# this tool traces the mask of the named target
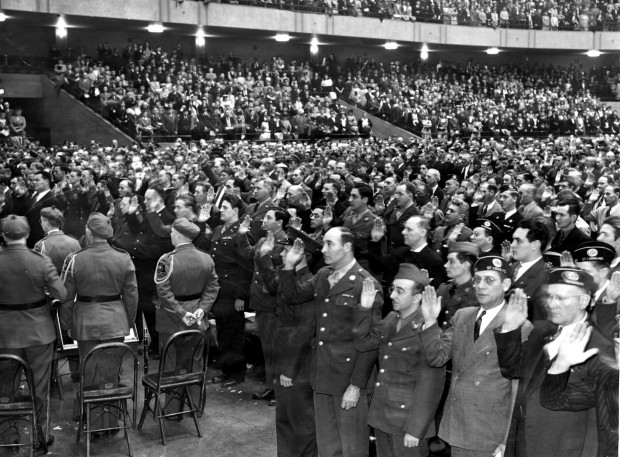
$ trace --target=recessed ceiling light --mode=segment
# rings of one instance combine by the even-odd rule
[[[275,36],[275,40],[279,42],[287,42],[291,39],[290,35],[286,34],[278,34]]]
[[[586,55],[589,57],[599,57],[601,54],[602,53],[598,50],[591,49],[593,50],[587,50]]]
[[[486,50],[486,53],[489,55],[495,55],[499,54],[500,50],[496,47],[491,47]]]
[[[5,13],[0,11],[0,22],[4,22],[7,18],[6,14]]]
[[[387,42],[384,44],[384,48],[387,50],[394,50],[398,48],[398,43],[394,42]]]
[[[151,33],[163,33],[165,29],[164,28],[162,24],[158,23],[154,24],[150,24],[147,28],[147,30]]]

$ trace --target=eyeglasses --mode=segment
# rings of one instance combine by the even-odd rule
[[[475,276],[472,281],[473,285],[475,286],[479,285],[483,282],[483,280],[486,285],[490,286],[494,285],[497,281],[496,279],[488,276],[483,277],[479,276]]]
[[[561,305],[564,305],[570,298],[574,298],[579,297],[586,294],[579,294],[570,296],[566,296],[564,297],[556,295],[545,293],[546,294],[541,294],[542,301],[549,302],[549,303],[555,301]]]

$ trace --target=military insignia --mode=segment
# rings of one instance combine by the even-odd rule
[[[554,268],[553,263],[551,262],[547,262],[546,264],[547,268],[551,269]]]
[[[595,257],[599,254],[598,253],[597,249],[592,248],[587,251],[587,255],[590,257]]]
[[[164,254],[158,261],[154,277],[155,284],[161,284],[169,279],[173,271],[174,261],[174,257],[168,254]]]
[[[485,221],[483,224],[484,227],[486,227],[490,228],[491,226],[490,222],[489,221]]]
[[[562,275],[566,280],[571,281],[578,281],[579,279],[579,274],[573,271],[566,271],[568,272],[564,272]]]
[[[352,281],[356,279],[357,278],[353,275],[352,275],[348,278]]]
[[[493,259],[492,262],[494,266],[499,268],[502,267],[502,263],[501,260],[497,259]]]

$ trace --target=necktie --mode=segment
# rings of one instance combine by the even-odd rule
[[[610,216],[611,208],[612,207],[608,207],[606,211],[606,217],[609,217]]]
[[[558,240],[557,247],[563,246],[562,245],[564,241],[566,236],[565,237],[565,232],[562,230],[561,229],[559,235]]]
[[[475,342],[478,338],[480,334],[480,329],[482,321],[483,316],[486,314],[486,310],[483,310],[481,314],[478,317],[475,322],[474,329],[474,340]]]
[[[518,264],[517,262],[515,269],[513,273],[513,279],[512,277],[513,283],[516,282],[519,276],[519,272],[521,267],[520,261]]]
[[[340,277],[340,275],[338,271],[333,272],[328,278],[328,281],[330,285],[330,288],[333,288],[334,286],[338,281]]]
[[[482,206],[482,210],[480,214],[482,216],[484,216],[486,213],[488,209],[488,207],[486,204]]]

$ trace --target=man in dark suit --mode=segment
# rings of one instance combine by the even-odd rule
[[[395,197],[391,203],[387,206],[384,215],[384,219],[386,223],[387,235],[387,242],[390,249],[405,245],[402,233],[404,229],[406,221],[411,217],[420,213],[414,203],[416,190],[414,185],[410,183],[403,183],[396,187]]]
[[[532,329],[527,319],[527,301],[522,291],[517,291],[507,308],[501,330],[495,333],[497,352],[502,373],[507,379],[520,379],[505,452],[506,457],[526,455],[569,457],[596,454],[595,441],[588,437],[588,412],[584,410],[578,412],[554,411],[544,408],[540,401],[540,390],[549,360],[553,360],[557,355],[562,341],[568,337],[576,325],[587,320],[586,310],[595,287],[591,277],[587,272],[576,268],[557,268],[551,271],[544,299],[548,320],[535,321]],[[591,340],[590,347],[596,347],[606,354],[613,354],[612,343],[597,330],[596,337]],[[583,378],[583,370],[588,370],[586,365],[571,371],[569,383],[579,383]],[[522,334],[526,327],[531,329],[526,342],[522,342]]]
[[[546,408],[556,411],[579,411],[586,407],[596,407],[598,433],[598,446],[597,457],[618,456],[618,402],[619,376],[617,360],[612,359],[606,354],[594,355],[599,353],[600,348],[588,344],[597,330],[584,322],[577,325],[569,337],[564,340],[558,349],[558,355],[547,372],[541,388],[541,404]],[[574,372],[584,365],[588,366],[583,379],[576,383],[569,382]],[[586,350],[587,346],[591,348]]]
[[[492,214],[488,219],[495,223],[503,230],[505,239],[509,240],[516,229],[517,225],[524,217],[517,211],[516,204],[519,197],[518,191],[512,187],[502,192],[499,197],[499,201],[502,211]]]
[[[378,321],[383,300],[378,282],[356,262],[353,251],[354,237],[350,230],[337,226],[326,233],[322,250],[327,267],[321,269],[312,280],[301,282],[296,279],[295,268],[304,255],[303,243],[296,240],[294,248],[287,255],[280,277],[286,300],[302,302],[314,299],[316,327],[311,381],[313,386],[318,452],[323,457],[368,457],[368,432],[367,421],[369,396],[372,390],[377,351],[361,352],[360,348],[370,335],[372,323]],[[372,295],[370,309],[360,306],[364,291]]]
[[[426,172],[425,178],[427,185],[430,191],[430,197],[437,197],[439,205],[441,203],[444,197],[444,193],[442,189],[438,186],[441,179],[440,171],[432,168]]]
[[[426,457],[428,453],[427,438],[435,435],[434,415],[442,395],[445,367],[431,367],[427,361],[417,331],[424,323],[420,305],[423,289],[430,284],[428,278],[413,264],[401,264],[391,288],[391,297],[394,309],[379,325],[374,328],[369,339],[363,345],[361,350],[379,350],[379,373],[374,394],[370,406],[368,423],[374,428],[377,445],[377,456],[398,456],[405,455]],[[362,299],[362,306],[372,306],[372,301]]]
[[[548,243],[549,235],[544,223],[530,219],[520,221],[512,237],[511,250],[514,262],[511,264],[509,272],[512,280],[512,284],[509,290],[523,289],[528,299],[528,317],[532,320],[545,319],[546,315],[540,299],[541,290],[548,278],[548,269],[541,252]]]
[[[32,249],[38,241],[44,238],[45,234],[41,225],[40,217],[41,211],[44,207],[55,207],[61,210],[65,209],[65,202],[55,196],[51,190],[51,177],[48,172],[41,170],[34,175],[34,191],[28,203],[26,214],[30,228],[30,234],[28,238],[28,247]]]
[[[615,256],[615,249],[610,245],[606,243],[598,241],[591,241],[580,244],[574,251],[574,260],[577,267],[586,271],[592,276],[595,288],[593,296],[593,301],[588,309],[590,318],[597,326],[600,331],[609,338],[613,338],[614,332],[618,330],[618,323],[616,319],[618,312],[617,297],[613,296],[613,288],[609,288],[611,275],[611,269],[610,265]]]
[[[510,285],[507,262],[501,257],[490,256],[479,259],[475,265],[473,283],[480,307],[467,307],[457,311],[452,320],[453,325],[444,331],[440,329],[437,319],[441,310],[441,301],[437,296],[434,288],[429,286],[424,291],[422,301],[422,311],[424,318],[424,325],[419,333],[427,360],[431,366],[440,367],[452,359],[452,377],[450,389],[439,431],[439,437],[451,444],[451,455],[455,457],[492,456],[503,450],[508,429],[514,384],[502,376],[496,352],[493,330],[502,324],[506,310],[504,295]]]
[[[576,221],[579,216],[579,201],[575,198],[569,198],[565,199],[560,199],[557,203],[554,212],[554,217],[559,230],[551,243],[551,251],[559,253],[566,251],[573,253],[578,245],[584,242],[591,241],[589,236],[575,226]]]

